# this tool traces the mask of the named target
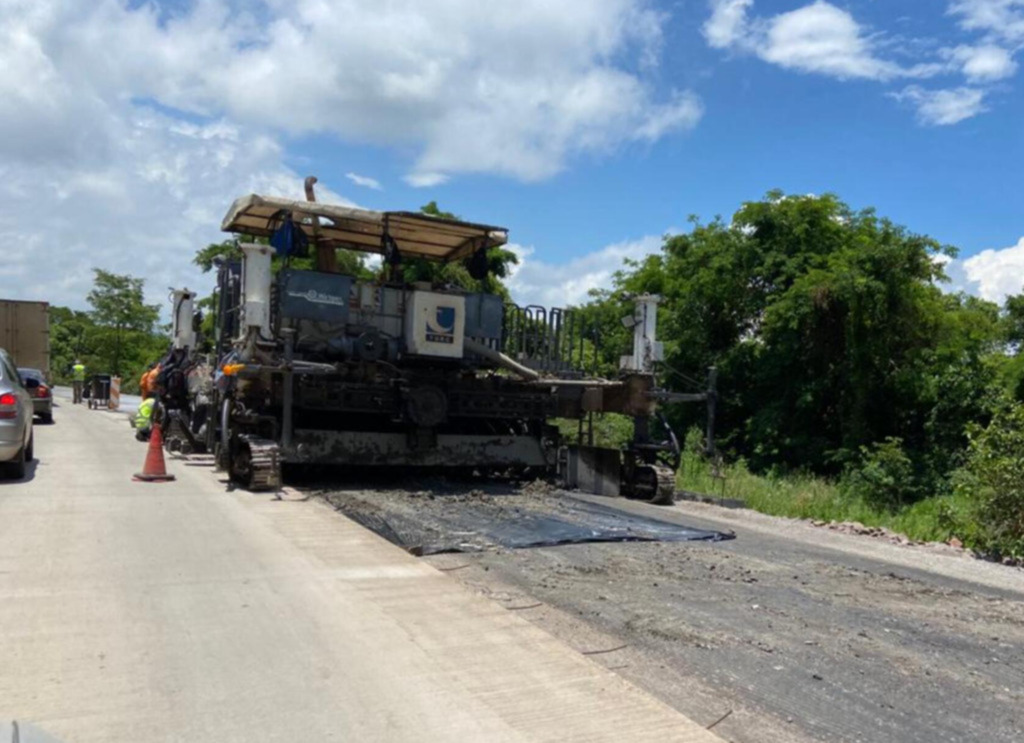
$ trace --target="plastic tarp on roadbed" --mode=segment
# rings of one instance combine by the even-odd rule
[[[384,492],[367,497],[349,492],[329,495],[328,500],[347,516],[414,554],[424,555],[448,552],[466,552],[497,548],[526,548],[597,542],[660,541],[664,542],[715,541],[732,538],[729,534],[691,528],[658,519],[631,514],[613,507],[581,500],[559,493],[538,497],[528,497],[512,494],[469,497],[427,495],[418,499]]]

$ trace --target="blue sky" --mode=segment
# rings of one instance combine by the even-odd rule
[[[706,110],[696,129],[654,143],[624,146],[609,154],[576,158],[564,172],[537,184],[487,176],[461,178],[430,189],[409,188],[400,181],[409,163],[404,154],[345,145],[325,136],[298,140],[291,145],[297,168],[316,167],[335,181],[348,170],[377,176],[387,189],[360,197],[368,205],[386,209],[397,198],[404,206],[417,205],[429,197],[470,217],[511,225],[517,241],[544,247],[555,255],[581,255],[605,244],[685,224],[687,215],[730,215],[743,200],[758,198],[773,187],[794,193],[836,192],[855,207],[874,205],[882,214],[962,248],[964,254],[1011,244],[1024,234],[1024,192],[1008,186],[1008,164],[1024,162],[1024,101],[1012,80],[993,91],[990,111],[953,126],[927,126],[916,122],[913,108],[886,96],[899,91],[903,84],[834,78],[784,70],[747,55],[718,52],[703,44],[704,2],[664,3],[674,15],[666,25],[664,59],[656,77],[660,88],[680,86],[697,91]],[[957,31],[941,2],[895,1],[841,3],[876,34],[914,34],[951,46],[974,36]],[[806,3],[777,0],[754,4],[768,14],[798,8]],[[958,84],[954,73],[940,78]]]
[[[155,302],[169,285],[205,286],[188,260],[196,248],[216,237],[219,220],[232,198],[253,190],[301,197],[301,176],[318,175],[323,197],[381,209],[413,209],[431,199],[469,219],[505,225],[524,261],[512,288],[522,301],[565,303],[606,282],[621,260],[655,250],[664,231],[684,228],[690,213],[707,220],[777,187],[796,194],[836,192],[853,207],[870,206],[899,222],[962,249],[949,271],[958,287],[996,300],[1024,286],[1024,199],[1013,177],[1024,159],[1024,113],[1017,66],[1024,41],[1024,0],[817,0],[626,0],[496,3],[456,0],[380,4],[347,0],[178,1],[171,3],[0,0],[0,57],[14,73],[0,87],[0,196],[0,240],[31,247],[0,276],[0,294],[82,306],[92,265],[146,276]],[[62,268],[55,282],[32,256]]]

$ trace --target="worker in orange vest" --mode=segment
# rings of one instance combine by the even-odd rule
[[[157,362],[141,375],[140,384],[141,396],[145,399],[155,390],[157,379],[161,370],[161,365]]]

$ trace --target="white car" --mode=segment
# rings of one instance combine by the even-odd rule
[[[23,383],[15,365],[6,351],[0,348],[0,471],[15,479],[25,478],[27,465],[33,458],[33,424],[34,404],[31,390],[38,386],[39,381],[30,379]]]

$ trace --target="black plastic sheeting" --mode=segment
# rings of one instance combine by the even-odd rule
[[[442,509],[427,509],[415,515],[404,512],[389,512],[386,504],[378,501],[369,510],[366,503],[351,501],[335,502],[336,506],[349,517],[416,555],[479,551],[498,547],[515,549],[599,542],[658,541],[662,542],[717,541],[734,538],[732,534],[696,529],[656,519],[630,514],[611,507],[563,496],[557,498],[557,508],[532,508],[528,505],[496,509],[489,503],[455,502]]]

